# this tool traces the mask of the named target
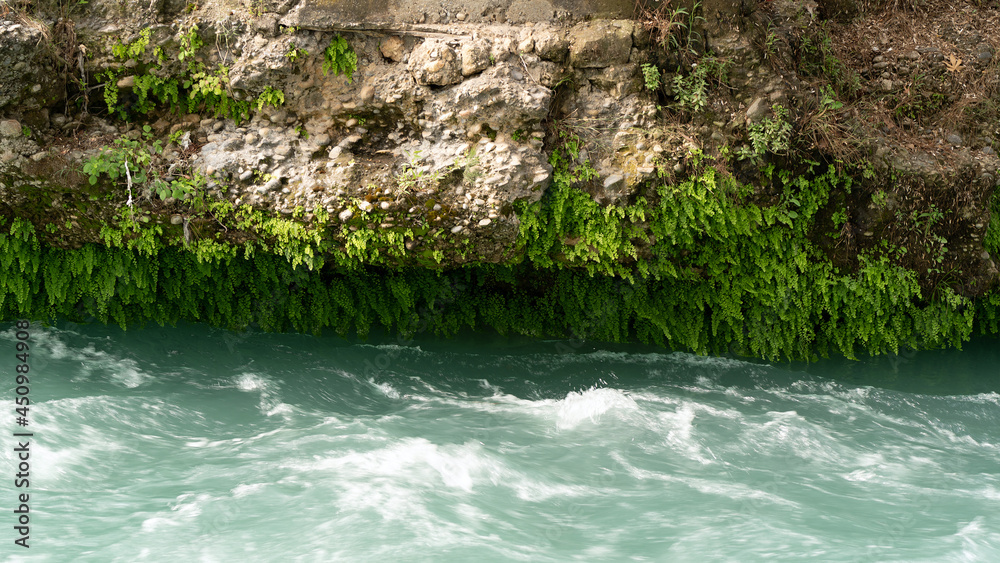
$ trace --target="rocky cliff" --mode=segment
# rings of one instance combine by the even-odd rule
[[[888,351],[964,340],[977,322],[992,327],[997,233],[991,208],[997,181],[1000,99],[996,6],[970,3],[939,11],[931,2],[815,2],[718,0],[701,4],[578,2],[339,3],[295,0],[202,3],[98,1],[6,4],[0,30],[0,209],[8,224],[30,229],[43,252],[73,253],[92,246],[151,255],[159,249],[186,252],[203,264],[267,253],[328,276],[363,271],[491,272],[480,291],[502,301],[524,293],[549,298],[555,274],[656,288],[678,296],[707,291],[696,312],[677,315],[688,329],[667,329],[669,303],[634,305],[609,333],[593,319],[525,328],[510,320],[504,330],[646,339],[703,351],[727,348],[759,356],[809,356],[816,349]],[[869,310],[861,329],[842,318],[852,306]],[[7,316],[31,310],[23,301],[7,300]],[[494,268],[516,269],[498,287]],[[74,301],[69,310],[94,312]],[[783,326],[760,334],[761,324]]]

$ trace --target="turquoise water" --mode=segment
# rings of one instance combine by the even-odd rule
[[[972,343],[963,352],[925,352],[859,362],[834,360],[812,365],[774,365],[629,347],[602,347],[567,341],[513,341],[479,337],[450,341],[348,343],[336,338],[228,332],[192,325],[131,331],[65,324],[31,328],[32,411],[31,549],[13,546],[13,389],[8,376],[3,395],[2,500],[3,558],[7,561],[773,561],[999,561],[1000,557],[1000,365],[995,340]],[[5,373],[11,374],[16,333],[6,323],[0,337]]]

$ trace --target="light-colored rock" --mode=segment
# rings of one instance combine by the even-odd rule
[[[411,54],[407,68],[418,84],[427,85],[448,85],[457,83],[462,81],[461,64],[458,54],[445,42],[434,40],[426,40],[415,48]]]
[[[749,123],[755,123],[760,121],[769,113],[770,109],[764,98],[759,97],[753,101],[746,112],[746,118]]]
[[[22,130],[18,121],[13,119],[0,121],[0,137],[16,137],[22,135]]]
[[[389,36],[380,42],[379,49],[383,56],[395,62],[399,62],[402,61],[405,54],[405,47],[403,39],[397,36]]]
[[[461,71],[463,76],[469,76],[485,70],[490,64],[489,58],[490,50],[489,44],[483,40],[477,40],[468,42],[462,44],[460,51],[461,55],[462,67]]]
[[[632,44],[632,31],[634,26],[631,21],[619,20],[614,21],[604,20],[597,20],[576,25],[570,32],[569,58],[572,66],[579,68],[600,68],[616,64],[623,64],[628,62]]]
[[[558,62],[562,62],[565,58],[567,54],[569,46],[569,41],[560,33],[548,31],[538,32],[534,35],[534,50],[537,55],[543,59]]]

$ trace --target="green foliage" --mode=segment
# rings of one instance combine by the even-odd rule
[[[144,54],[150,40],[151,30],[147,28],[141,31],[138,38],[128,44],[116,43],[112,46],[112,54],[120,61],[126,61],[129,59],[138,59]]]
[[[661,48],[693,54],[697,54],[697,46],[702,36],[695,29],[707,20],[701,15],[701,2],[697,0],[692,5],[690,10],[684,6],[673,7],[670,2],[648,2],[644,0],[639,0],[636,5],[637,18],[645,28],[651,32],[652,38]]]
[[[879,190],[872,195],[872,202],[877,209],[883,209],[887,207],[888,203],[888,197],[887,193],[883,190]]]
[[[896,102],[893,111],[894,118],[898,121],[908,118],[919,121],[938,112],[950,103],[948,95],[936,92],[929,92],[917,90],[918,86],[913,86],[915,94],[904,99],[899,99],[891,96],[889,103]]]
[[[777,203],[766,207],[747,202],[755,191],[709,169],[679,184],[659,186],[655,199],[621,206],[598,206],[581,186],[591,177],[584,163],[575,162],[579,147],[570,142],[553,153],[553,185],[540,202],[520,209],[521,239],[532,267],[545,269],[555,280],[565,280],[578,267],[595,277],[572,279],[572,297],[549,294],[535,302],[556,301],[553,319],[563,314],[568,325],[593,338],[621,340],[632,334],[645,341],[707,353],[733,352],[768,358],[810,358],[835,351],[854,358],[859,350],[873,353],[894,352],[901,346],[957,345],[969,336],[972,318],[967,301],[947,291],[926,305],[913,272],[892,265],[887,258],[867,259],[859,274],[841,275],[808,238],[816,217],[834,188],[848,191],[851,185],[831,167],[797,176],[767,166],[764,179],[781,195]]]
[[[646,86],[647,90],[656,91],[660,86],[661,78],[661,74],[659,70],[654,64],[644,63],[641,67],[643,73],[645,86]]]
[[[194,112],[201,111],[212,112],[216,117],[225,116],[240,122],[248,118],[254,103],[250,100],[238,100],[231,90],[229,83],[229,69],[225,64],[211,69],[196,59],[197,53],[204,45],[195,23],[180,33],[178,60],[187,63],[183,70],[176,76],[165,75],[164,65],[168,59],[161,47],[155,47],[153,54],[156,60],[146,61],[146,53],[150,38],[150,29],[145,29],[136,40],[128,44],[117,44],[112,47],[113,54],[121,61],[134,61],[132,95],[123,99],[117,86],[118,81],[125,77],[125,69],[106,71],[102,76],[104,83],[104,98],[110,112],[125,120],[148,114],[157,107],[165,106],[178,111]],[[277,90],[265,90],[267,96],[263,103],[274,104],[283,100],[283,93]],[[258,110],[262,107],[261,100],[257,100]]]
[[[167,181],[162,179],[155,162],[156,157],[163,153],[164,147],[160,141],[152,139],[151,129],[148,125],[143,128],[142,136],[135,140],[124,136],[115,140],[112,147],[102,148],[98,154],[85,161],[82,171],[89,177],[90,185],[95,185],[103,178],[110,180],[111,185],[125,188],[127,194],[130,220],[134,219],[130,211],[135,205],[132,188],[138,189],[138,194],[150,195],[154,193],[164,200],[171,197],[182,200],[203,190],[206,183],[205,178],[196,172],[188,176]],[[112,191],[107,193],[111,197],[119,195]]]
[[[822,78],[828,80],[843,98],[854,98],[861,90],[860,76],[842,62],[834,53],[832,41],[825,23],[803,36],[798,50],[799,68],[803,74]]]
[[[464,183],[471,185],[480,177],[482,173],[479,164],[480,160],[477,154],[477,150],[474,144],[463,157],[465,158],[456,159],[456,167],[463,169],[462,179]]]
[[[521,262],[507,265],[477,264],[440,271],[441,247],[420,249],[423,268],[398,267],[410,255],[405,243],[417,237],[449,236],[426,227],[368,228],[383,222],[378,208],[355,201],[348,223],[328,224],[329,214],[317,209],[312,223],[301,222],[302,208],[289,220],[226,201],[204,202],[205,179],[194,174],[160,185],[154,157],[160,150],[150,139],[121,139],[87,163],[87,174],[121,187],[126,170],[138,186],[137,173],[161,197],[177,198],[192,229],[144,224],[128,209],[100,231],[105,243],[67,251],[41,245],[31,224],[20,219],[0,229],[0,318],[65,318],[132,325],[144,322],[200,321],[237,330],[253,323],[265,329],[366,334],[375,324],[410,334],[420,327],[441,335],[488,327],[503,334],[568,337],[610,341],[635,340],[703,353],[732,353],[767,358],[811,359],[823,354],[895,353],[901,347],[958,346],[971,335],[974,318],[983,332],[1000,329],[1000,296],[992,294],[975,306],[947,288],[923,296],[915,273],[897,266],[891,251],[861,255],[858,272],[840,273],[810,238],[833,192],[850,192],[850,180],[832,168],[806,162],[801,174],[763,166],[761,186],[748,186],[707,166],[711,157],[691,158],[695,172],[682,182],[648,185],[633,202],[600,205],[590,194],[599,175],[583,155],[581,139],[564,131],[551,155],[552,184],[539,202],[516,205]],[[904,218],[933,245],[933,227],[942,221],[945,211],[932,208]],[[407,170],[411,187],[428,186],[434,174],[419,171],[417,154]],[[1000,214],[995,213],[985,241],[990,252],[1000,251]],[[440,174],[475,169],[477,156],[471,152]],[[213,235],[214,230],[241,233],[239,245]],[[848,220],[844,210],[832,218],[839,225]],[[213,229],[197,230],[198,221],[211,222]]]
[[[0,234],[0,317],[114,322],[124,327],[151,321],[163,324],[185,319],[240,330],[253,323],[263,329],[366,334],[376,324],[410,334],[419,329],[450,336],[462,329],[491,327],[502,334],[548,335],[610,341],[631,339],[704,353],[739,353],[771,358],[813,358],[816,353],[896,352],[901,346],[930,347],[960,344],[970,333],[974,311],[967,301],[946,290],[933,302],[924,303],[914,275],[883,259],[863,258],[863,268],[855,275],[839,275],[795,230],[773,221],[774,212],[732,203],[744,188],[708,172],[684,186],[663,187],[675,199],[658,203],[648,217],[661,235],[678,243],[660,249],[675,265],[673,272],[660,267],[659,276],[636,276],[631,282],[615,276],[596,275],[562,264],[546,268],[530,261],[517,266],[482,265],[437,272],[427,268],[391,269],[360,267],[322,268],[315,259],[311,268],[295,267],[323,242],[317,232],[291,221],[265,219],[245,208],[219,207],[214,211],[228,224],[255,224],[268,231],[269,250],[241,251],[207,239],[184,246],[162,245],[162,231],[128,227],[107,231],[106,245],[87,244],[75,251],[40,245],[31,223],[18,219]],[[376,243],[377,231],[358,229],[351,252]],[[812,183],[832,180],[820,175]]]
[[[196,171],[189,177],[182,177],[167,183],[162,181],[155,183],[155,189],[158,196],[162,201],[171,198],[179,200],[183,200],[204,190],[206,185],[206,178]]]
[[[291,43],[288,50],[285,55],[292,63],[297,62],[299,58],[306,58],[309,54],[307,50],[299,48],[293,43]]]
[[[88,175],[90,184],[95,186],[102,175],[107,176],[113,182],[117,182],[121,179],[126,179],[128,183],[141,185],[147,182],[152,171],[152,162],[155,155],[162,153],[163,147],[159,141],[148,143],[141,140],[133,140],[126,137],[120,137],[114,141],[114,146],[102,148],[98,154],[88,159],[83,166],[83,173]],[[150,127],[145,125],[143,133],[147,140],[151,138]]]
[[[198,25],[192,24],[187,31],[182,33],[180,39],[180,50],[178,56],[178,60],[182,62],[186,60],[190,60],[194,58],[197,52],[205,44],[198,33]]]
[[[721,84],[727,82],[730,63],[711,57],[704,57],[693,65],[693,69],[688,75],[676,74],[673,78],[673,89],[679,108],[695,114],[704,110],[708,102],[708,89],[710,83]]]
[[[324,53],[323,73],[325,75],[332,71],[334,75],[344,75],[350,83],[357,64],[357,56],[346,40],[339,35],[332,39],[330,44],[325,48]]]
[[[832,214],[832,220],[836,228],[839,229],[847,222],[848,218],[848,214],[846,209],[842,209]]]
[[[789,111],[777,103],[772,109],[775,117],[765,117],[760,122],[749,124],[748,129],[749,147],[743,146],[737,152],[737,159],[742,160],[748,159],[759,164],[768,152],[781,155],[786,153],[790,148],[792,125],[786,118]]]
[[[270,106],[277,107],[283,104],[285,100],[283,92],[279,89],[275,89],[270,86],[266,86],[264,90],[257,99],[256,106],[259,112],[265,105]]]
[[[707,89],[708,85],[705,73],[701,72],[697,70],[686,76],[679,74],[675,75],[673,79],[673,90],[677,99],[677,103],[680,108],[693,113],[697,113],[703,110],[707,104]]]
[[[832,87],[827,84],[820,89],[820,112],[822,113],[836,111],[842,108],[844,104],[837,99],[836,94]]]
[[[239,123],[250,117],[251,102],[246,100],[236,100],[232,95],[229,89],[228,67],[220,66],[213,72],[208,70],[200,63],[195,66],[188,79],[184,81],[184,87],[189,89],[187,108],[190,113],[202,107],[207,111],[212,111],[216,117],[227,116]]]
[[[457,162],[451,166],[444,169],[432,172],[425,170],[425,168],[419,165],[421,151],[417,150],[411,156],[411,161],[403,166],[403,170],[397,179],[395,192],[397,196],[419,190],[436,189],[442,178],[462,166],[462,164]]]

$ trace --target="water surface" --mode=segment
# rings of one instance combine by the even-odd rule
[[[755,561],[820,559],[827,561],[1000,561],[1000,382],[995,341],[967,344],[965,351],[911,353],[860,362],[832,360],[810,365],[775,365],[630,347],[472,337],[451,341],[349,343],[339,338],[228,332],[195,325],[129,331],[64,323],[54,327],[32,327],[32,549],[0,549],[7,561]],[[4,415],[3,480],[4,546],[12,545],[13,416]],[[11,373],[15,333],[7,323],[0,337],[6,373]],[[2,403],[13,404],[9,383]]]

